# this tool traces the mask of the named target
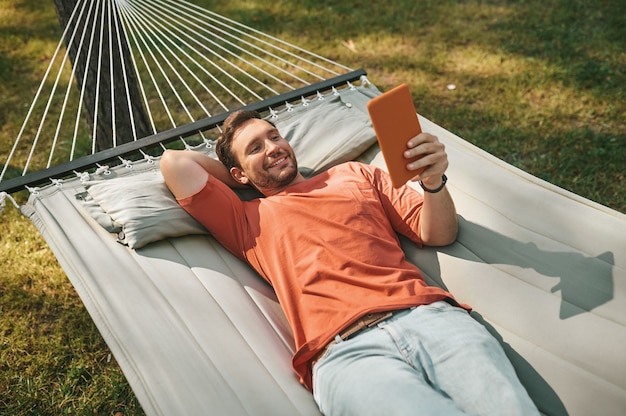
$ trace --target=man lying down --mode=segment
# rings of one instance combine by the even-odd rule
[[[159,162],[167,185],[182,207],[207,228],[226,249],[249,264],[273,286],[293,331],[296,344],[293,366],[303,384],[312,392],[321,412],[327,415],[538,415],[537,411],[498,342],[468,314],[470,307],[458,303],[449,292],[427,285],[418,268],[406,261],[396,233],[406,236],[418,245],[440,246],[454,243],[457,233],[457,214],[452,199],[445,186],[448,160],[444,147],[435,136],[423,132],[408,141],[405,153],[408,170],[426,169],[414,177],[425,191],[423,196],[407,185],[395,189],[385,171],[357,162],[343,163],[307,180],[299,173],[295,153],[273,124],[252,111],[238,111],[226,118],[216,149],[219,161],[197,152],[167,150]],[[252,186],[266,197],[242,202],[231,188]],[[414,156],[422,156],[417,161],[408,163]]]

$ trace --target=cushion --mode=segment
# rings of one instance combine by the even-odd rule
[[[376,140],[366,108],[367,101],[380,92],[374,87],[370,85],[345,89],[338,94],[331,94],[274,112],[266,118],[275,124],[281,133],[291,144],[297,156],[300,170],[306,176],[310,176],[343,162],[352,160],[374,144]],[[102,179],[85,182],[89,196],[99,205],[100,210],[91,203],[87,206],[89,214],[101,224],[110,222],[103,220],[103,215],[111,218],[111,223],[122,227],[117,240],[135,249],[165,238],[207,233],[206,229],[196,221],[180,207],[165,185],[163,178],[155,162],[148,170],[138,167],[128,174],[124,165],[110,169],[114,174],[97,176]],[[254,190],[237,192],[242,200],[261,196]],[[202,151],[215,158],[214,150],[202,145],[191,151]]]
[[[76,195],[77,200],[81,201],[83,207],[89,215],[91,217],[102,227],[110,233],[119,233],[122,229],[122,225],[114,221],[91,196],[88,192],[83,192]]]
[[[289,141],[297,157],[300,171],[306,176],[318,173],[338,164],[355,159],[377,141],[365,105],[370,98],[363,90],[370,92],[373,88],[361,88],[348,89],[337,95],[326,95],[323,100],[316,99],[291,111],[285,110],[278,114],[276,119],[269,118],[276,126],[285,139]]]
[[[159,170],[152,170],[135,175],[125,176],[107,180],[88,182],[85,185],[90,196],[114,222],[121,225],[122,229],[118,234],[118,240],[132,248],[140,248],[151,242],[156,241],[169,237],[174,237],[191,234],[206,234],[207,230],[180,207],[167,187]]]

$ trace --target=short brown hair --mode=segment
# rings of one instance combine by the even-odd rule
[[[262,119],[261,115],[256,111],[248,110],[238,110],[229,115],[225,120],[223,125],[222,132],[217,141],[216,146],[216,153],[219,159],[226,167],[229,171],[233,167],[240,167],[240,166],[232,151],[232,143],[235,132],[246,122],[252,119]]]

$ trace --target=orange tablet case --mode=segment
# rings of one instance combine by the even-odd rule
[[[394,187],[398,188],[424,170],[411,171],[406,168],[407,163],[420,158],[406,159],[403,154],[407,147],[407,142],[422,132],[409,89],[406,84],[402,84],[370,100],[367,105],[368,111]]]

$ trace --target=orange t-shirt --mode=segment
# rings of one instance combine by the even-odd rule
[[[399,309],[430,303],[452,297],[448,292],[436,287],[427,286],[418,268],[406,260],[396,232],[420,245],[419,222],[423,196],[409,187],[394,189],[386,172],[371,166],[355,162],[349,162],[337,166],[310,179],[290,187],[276,195],[244,202],[228,187],[213,177],[209,178],[205,187],[197,194],[179,201],[180,205],[205,226],[226,249],[249,264],[272,285],[294,332],[296,351],[292,363],[303,384],[311,390],[310,360],[337,334],[366,313]]]

